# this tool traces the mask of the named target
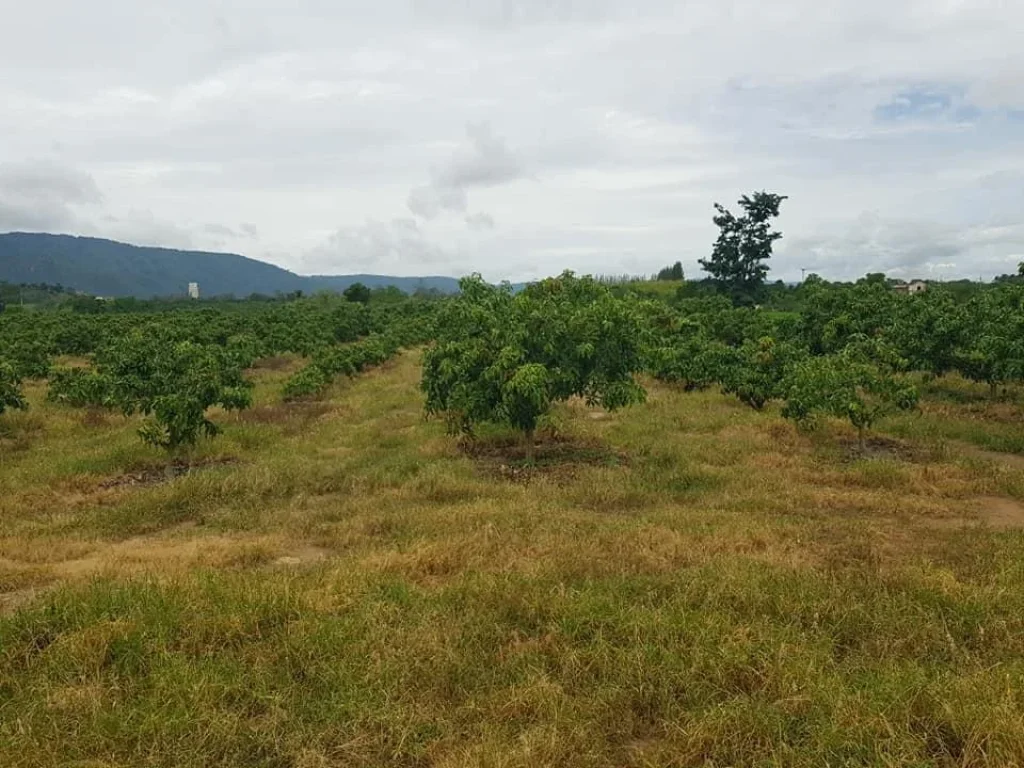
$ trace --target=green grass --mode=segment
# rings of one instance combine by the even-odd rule
[[[9,420],[0,452],[0,766],[87,766],[1004,766],[1024,764],[1024,537],[1011,513],[1024,510],[1024,468],[997,455],[972,456],[941,447],[948,436],[993,447],[960,431],[912,431],[913,418],[942,422],[941,414],[999,432],[1005,408],[981,410],[928,393],[923,415],[882,425],[913,448],[912,458],[878,456],[855,460],[832,447],[852,436],[840,424],[803,436],[773,412],[756,413],[717,393],[683,393],[652,383],[649,403],[619,414],[594,414],[575,402],[552,414],[562,438],[552,460],[510,472],[497,447],[509,435],[489,430],[489,450],[470,457],[421,413],[416,354],[408,353],[383,369],[337,384],[323,404],[286,406],[278,398],[287,371],[259,371],[254,411],[214,416],[226,432],[198,448],[193,460],[234,459],[152,485],[108,485],[111,479],[164,461],[135,438],[133,422],[86,423],[82,413],[44,404],[42,388],[30,389],[33,410]]]
[[[1015,388],[1002,389],[994,397],[987,386],[968,381],[956,375],[949,375],[938,379],[922,382],[920,386],[924,399],[920,411],[891,418],[884,427],[889,434],[924,442],[960,441],[987,450],[1015,454],[1024,454],[1024,393]]]

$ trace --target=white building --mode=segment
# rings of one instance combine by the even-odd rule
[[[190,282],[188,285],[188,294],[189,298],[194,299],[199,299],[200,296],[199,291],[199,284],[196,282]]]
[[[906,293],[913,294],[924,292],[928,289],[928,284],[920,280],[916,280],[909,283],[896,284],[895,290]]]

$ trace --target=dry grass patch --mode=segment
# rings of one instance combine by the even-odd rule
[[[237,414],[237,419],[239,423],[267,424],[281,427],[283,434],[290,435],[301,434],[319,419],[336,408],[329,403],[314,401],[300,401],[293,401],[258,405]]]
[[[42,428],[0,467],[0,673],[0,765],[274,766],[620,766],[1024,765],[1024,539],[1016,530],[1024,500],[1024,468],[1000,459],[945,449],[930,415],[885,423],[885,433],[913,452],[847,460],[840,443],[850,432],[834,424],[818,435],[802,435],[770,409],[759,414],[713,392],[685,393],[655,383],[649,404],[606,415],[573,403],[557,408],[527,482],[509,482],[499,467],[520,467],[526,457],[518,438],[499,431],[469,449],[423,418],[416,355],[408,352],[384,369],[336,384],[318,404],[282,405],[283,369],[256,369],[256,409],[223,417],[224,435],[197,447],[193,460],[238,457],[239,465],[182,475],[167,483],[98,489],[103,479],[159,465],[162,456],[139,445],[129,420],[86,428],[79,413],[32,400]],[[1010,447],[1009,424],[962,412],[951,430],[976,437],[990,428]]]
[[[174,459],[161,466],[145,468],[139,471],[125,474],[104,481],[99,484],[100,489],[117,488],[128,486],[144,486],[171,481],[178,477],[207,469],[218,467],[233,466],[239,464],[239,458],[229,457],[207,457],[195,459],[179,458]]]

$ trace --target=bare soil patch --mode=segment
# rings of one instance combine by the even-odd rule
[[[108,479],[100,484],[101,488],[106,489],[130,486],[147,486],[167,482],[181,476],[194,472],[218,467],[235,465],[239,463],[239,459],[232,457],[220,457],[194,460],[177,459],[166,465],[155,467],[148,467],[136,472],[128,473]]]
[[[911,462],[923,460],[925,452],[921,447],[890,437],[879,435],[871,435],[864,440],[862,445],[856,438],[840,438],[838,442],[842,457],[846,461],[856,461],[864,459],[887,459]]]
[[[619,466],[629,464],[627,454],[613,450],[596,438],[570,436],[549,432],[539,432],[536,437],[533,458],[529,457],[526,443],[521,437],[514,435],[481,439],[462,438],[458,445],[460,452],[474,459],[481,468],[491,474],[513,481],[526,482],[537,476],[554,476],[567,479],[574,477],[576,469],[583,466]]]
[[[266,424],[280,426],[285,434],[295,434],[301,432],[322,416],[332,410],[332,404],[315,400],[294,400],[277,404],[256,406],[239,412],[237,418],[242,423]]]
[[[984,497],[979,500],[981,508],[980,519],[983,525],[998,530],[1024,529],[1024,504],[1013,499],[1002,497]]]
[[[976,514],[968,516],[925,518],[920,521],[925,527],[940,530],[962,530],[972,528],[985,528],[997,531],[1024,530],[1024,504],[1014,499],[1005,497],[986,496],[975,499]]]

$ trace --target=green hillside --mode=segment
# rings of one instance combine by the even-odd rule
[[[421,288],[453,293],[457,288],[456,279],[446,277],[395,277],[374,275],[303,276],[273,265],[240,255],[136,246],[103,239],[62,235],[27,233],[0,234],[0,281],[16,284],[53,284],[99,296],[128,296],[143,297],[184,295],[190,282],[198,282],[203,296],[289,293],[294,291],[341,290],[358,280],[372,287],[392,285],[408,292]]]

